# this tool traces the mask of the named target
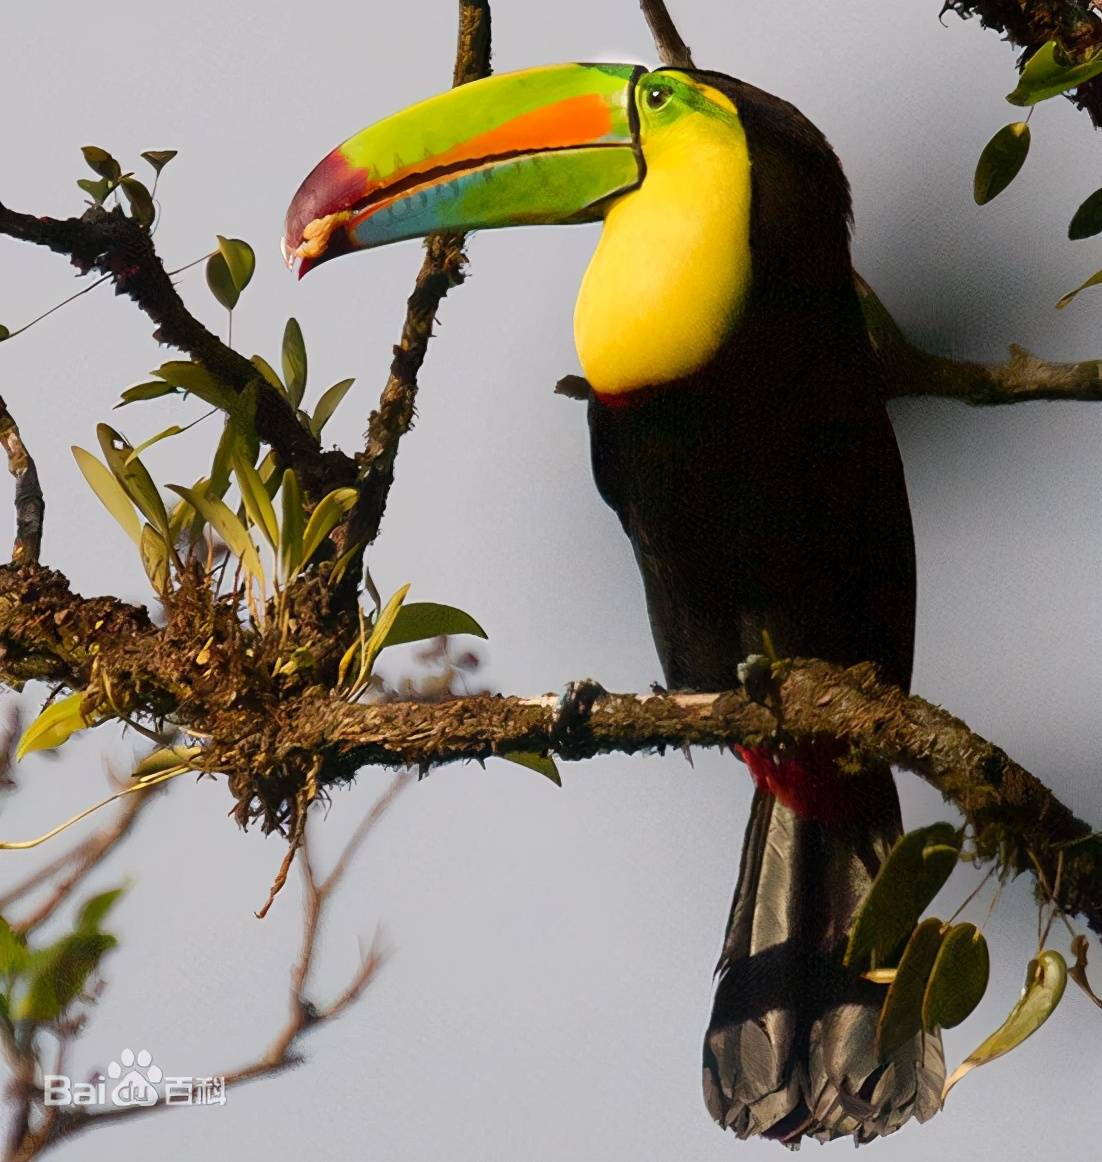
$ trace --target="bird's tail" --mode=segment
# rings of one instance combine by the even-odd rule
[[[841,958],[855,910],[901,831],[899,804],[890,770],[885,765],[866,774],[832,778],[835,805],[841,782],[849,808],[826,823],[797,812],[768,790],[767,755],[743,753],[758,783],[745,840],[740,871],[719,966],[714,1007],[704,1046],[704,1095],[713,1118],[742,1137],[766,1135],[796,1146],[804,1135],[824,1140],[851,1135],[861,1142],[892,1132],[913,1116],[923,1122],[938,1110],[945,1070],[940,1035],[918,1034],[882,1063],[876,1059],[876,1027],[885,990],[844,968]]]

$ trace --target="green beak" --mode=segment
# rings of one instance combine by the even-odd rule
[[[283,249],[289,263],[300,258],[299,277],[314,265],[341,254],[441,231],[460,231],[525,224],[582,222],[599,219],[606,200],[638,186],[645,172],[636,132],[633,88],[645,69],[632,65],[569,64],[498,75],[458,87],[394,115],[360,132],[326,157],[302,183],[287,212]]]

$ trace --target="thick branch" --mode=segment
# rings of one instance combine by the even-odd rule
[[[403,701],[368,707],[317,693],[317,685],[250,689],[247,674],[226,652],[222,677],[195,658],[193,634],[170,619],[164,630],[153,626],[144,611],[109,599],[84,599],[71,594],[62,578],[43,569],[0,567],[0,680],[45,676],[80,689],[110,673],[112,698],[130,712],[172,715],[184,726],[212,737],[199,765],[249,787],[249,794],[295,795],[295,771],[321,769],[316,779],[321,786],[352,777],[361,765],[422,766],[517,751],[549,751],[571,759],[612,751],[628,753],[686,745],[758,744],[776,739],[774,716],[743,693],[650,697],[619,695],[601,699],[582,733],[563,737],[555,699],[476,696],[435,704]],[[981,852],[1014,872],[1033,869],[1034,858],[1047,884],[1060,883],[1058,901],[1067,911],[1081,914],[1102,934],[1102,843],[1034,777],[947,712],[880,681],[869,665],[841,671],[820,661],[793,665],[780,690],[784,731],[795,739],[824,733],[847,740],[855,750],[913,770],[941,791],[973,825]],[[222,682],[235,692],[227,706]]]
[[[370,544],[377,536],[394,476],[394,467],[400,439],[412,427],[418,385],[417,380],[433,330],[437,310],[449,290],[463,282],[466,258],[463,252],[464,234],[439,234],[426,241],[426,255],[407,303],[407,313],[378,409],[370,416],[365,450],[359,457],[359,500],[352,524],[352,540]],[[488,0],[459,0],[459,30],[453,82],[454,87],[485,76],[490,72],[491,16]]]
[[[288,401],[264,380],[248,360],[218,339],[188,311],[157,254],[148,231],[120,210],[90,209],[83,217],[62,220],[19,213],[0,205],[0,234],[66,254],[83,274],[93,269],[112,278],[118,293],[128,295],[157,326],[154,336],[158,341],[183,350],[238,394],[254,384],[258,392],[256,423],[259,436],[276,451],[284,465],[295,468],[306,486],[314,492],[351,481],[354,471],[353,461],[339,452],[322,452],[318,442],[299,421]]]
[[[681,37],[663,0],[640,0],[640,5],[653,37],[658,56],[663,65],[677,68],[690,69],[695,68],[690,50]]]
[[[1034,858],[1049,885],[1060,882],[1058,901],[1066,911],[1083,915],[1094,930],[1102,934],[1102,843],[1042,783],[948,712],[879,680],[870,665],[841,671],[820,661],[795,663],[781,686],[785,733],[795,739],[824,733],[847,740],[856,751],[914,771],[934,786],[973,824],[980,852],[1015,873],[1034,870]],[[741,692],[660,696],[610,695],[598,701],[584,730],[566,744],[558,737],[557,698],[524,699],[505,697],[462,698],[436,707],[406,702],[369,708],[326,699],[305,699],[297,709],[295,745],[329,754],[335,763],[351,771],[363,763],[425,766],[460,759],[479,759],[512,751],[547,751],[578,759],[613,751],[628,753],[688,745],[760,744],[776,738],[774,714]]]
[[[921,396],[932,396],[953,399],[974,406],[995,406],[1041,400],[1102,401],[1102,362],[1094,360],[1072,363],[1047,362],[1016,345],[1010,345],[1010,358],[1004,363],[981,363],[955,360],[926,352],[910,342],[866,281],[857,274],[856,282],[872,344],[882,364],[886,399]]]

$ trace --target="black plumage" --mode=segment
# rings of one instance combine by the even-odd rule
[[[589,406],[593,464],[597,485],[630,536],[644,581],[652,629],[668,685],[680,690],[722,690],[738,685],[737,663],[761,649],[764,629],[783,656],[819,657],[842,665],[871,660],[895,683],[909,686],[914,626],[914,548],[904,477],[853,283],[849,251],[850,196],[840,165],[823,136],[792,105],[719,73],[693,74],[733,99],[747,135],[751,164],[752,289],[737,327],[711,364],[680,381],[630,392],[630,402],[614,406],[596,397]],[[796,1144],[802,1136],[870,1138],[889,1132],[913,1115],[924,1120],[938,1108],[943,1069],[939,1037],[914,1038],[884,1064],[876,1062],[873,1041],[883,988],[854,977],[839,960],[855,905],[902,828],[891,771],[874,767],[858,777],[833,777],[831,747],[804,756],[828,784],[829,818],[803,818],[762,789],[755,793],[704,1052],[705,1097],[713,1117],[742,1136],[765,1134]]]

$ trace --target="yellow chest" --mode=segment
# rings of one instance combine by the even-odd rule
[[[615,202],[606,215],[600,242],[583,280],[574,313],[575,344],[585,376],[598,394],[617,394],[678,379],[708,364],[729,336],[745,302],[751,281],[749,156],[741,126],[705,124],[646,148],[647,173],[641,187]]]

